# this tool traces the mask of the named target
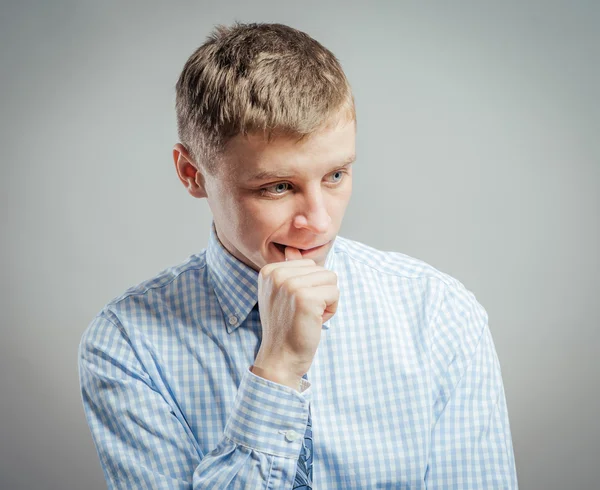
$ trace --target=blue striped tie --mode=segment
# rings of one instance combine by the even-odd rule
[[[297,469],[293,489],[296,490],[308,490],[312,489],[312,473],[313,453],[312,426],[311,415],[309,406],[308,420],[304,438],[303,446],[300,453],[297,464]],[[307,379],[306,373],[302,378]]]

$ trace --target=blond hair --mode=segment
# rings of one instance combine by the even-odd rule
[[[308,35],[285,25],[257,23],[247,24],[237,23],[229,27],[218,25],[205,42],[188,58],[176,85],[176,108],[179,139],[196,162],[213,171],[219,156],[225,149],[228,141],[238,134],[261,133],[268,139],[281,135],[302,139],[325,125],[341,113],[351,120],[355,120],[354,102],[350,86],[338,60],[330,51]]]

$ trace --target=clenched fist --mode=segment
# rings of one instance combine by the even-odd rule
[[[337,275],[333,272],[315,264],[312,259],[302,259],[301,253],[295,248],[287,247],[285,251],[286,261],[268,264],[260,270],[258,282],[258,299],[262,330],[262,342],[252,370],[256,375],[297,389],[299,380],[309,369],[320,341],[322,325],[336,313],[339,297],[339,290],[337,286]]]

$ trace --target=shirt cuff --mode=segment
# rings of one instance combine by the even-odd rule
[[[309,382],[302,383],[305,390],[301,393],[291,388],[257,376],[248,369],[242,378],[230,417],[224,431],[225,436],[234,442],[261,452],[287,458],[297,459],[302,447],[308,419],[309,407],[312,391]]]

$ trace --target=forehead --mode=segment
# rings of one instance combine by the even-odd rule
[[[277,173],[309,176],[320,173],[336,165],[343,165],[354,159],[356,128],[355,121],[343,120],[325,127],[314,133],[300,140],[287,136],[279,136],[268,142],[262,134],[237,135],[229,143],[221,163],[224,173],[228,178],[238,181],[255,179],[261,175]]]

